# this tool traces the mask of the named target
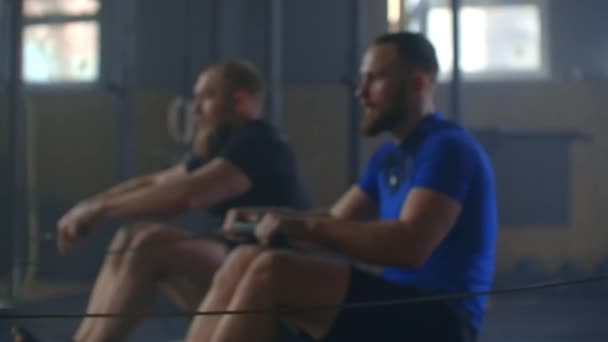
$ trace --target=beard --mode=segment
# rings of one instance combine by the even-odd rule
[[[394,90],[391,96],[389,97],[388,106],[383,109],[376,111],[372,111],[365,113],[361,123],[361,129],[363,134],[368,137],[375,137],[382,133],[393,130],[397,125],[407,117],[407,108],[403,105],[404,95],[408,93],[408,88],[405,82],[401,82]]]
[[[375,137],[384,132],[390,131],[406,116],[404,110],[396,108],[386,110],[372,113],[366,113],[361,124],[361,129],[363,134],[368,137]]]
[[[222,122],[211,128],[198,129],[194,139],[192,149],[194,155],[201,157],[212,158],[218,155],[224,147],[237,128],[236,125],[229,122]]]
[[[217,111],[221,113],[217,121],[203,125],[198,125],[193,142],[192,151],[196,156],[208,158],[216,157],[222,150],[228,141],[235,133],[239,129],[240,125],[238,121],[238,114],[232,109],[231,96],[225,95],[221,106]]]
[[[239,129],[240,125],[235,119],[234,113],[224,113],[219,121],[213,124],[209,125],[203,127],[199,126],[195,135],[192,148],[193,154],[199,157],[213,158],[219,154],[229,140],[235,133]]]
[[[193,139],[191,148],[193,155],[202,158],[206,157],[208,153],[208,143],[209,129],[198,126],[196,130]]]

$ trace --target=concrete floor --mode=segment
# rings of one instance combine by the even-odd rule
[[[595,287],[582,287],[496,297],[492,298],[481,334],[479,342],[604,342],[608,341],[608,291]],[[183,335],[188,323],[185,319],[164,319],[155,318],[146,320],[132,336],[131,341],[167,342],[177,340]],[[8,333],[10,325],[16,323],[30,328],[41,336],[46,336],[49,341],[65,342],[78,323],[76,320],[37,320],[16,322],[0,319],[0,342],[9,341]],[[25,313],[42,312],[57,312],[68,313],[81,312],[85,306],[87,294],[81,293],[31,301],[20,306],[16,311]],[[172,311],[172,307],[163,302],[158,305],[159,310]]]
[[[480,336],[480,342],[608,342],[608,294],[586,294],[565,292],[560,294],[529,294],[495,299],[494,305],[487,313],[486,320]]]
[[[572,342],[608,342],[608,294],[592,293],[594,294],[565,293],[532,294],[495,298],[489,308],[479,342]],[[133,335],[131,341],[160,341],[164,342],[176,340],[184,333],[187,323],[184,319],[163,319],[156,318],[146,320]],[[16,323],[30,328],[41,336],[46,336],[49,341],[65,341],[78,323],[74,320],[40,320],[36,321],[21,321]],[[79,312],[84,306],[86,295],[77,295],[23,305],[17,312]],[[12,322],[0,319],[0,342],[9,341],[8,328]]]

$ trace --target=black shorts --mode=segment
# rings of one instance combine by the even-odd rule
[[[341,311],[336,321],[323,341],[329,342],[346,341],[354,342],[359,341],[380,341],[387,342],[398,341],[451,342],[472,342],[476,340],[476,331],[470,324],[467,316],[450,302],[442,301],[435,301],[382,307],[346,309]],[[403,299],[431,295],[439,292],[408,287],[390,283],[377,276],[353,267],[351,271],[351,279],[345,303],[351,303]]]

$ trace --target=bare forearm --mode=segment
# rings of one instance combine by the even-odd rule
[[[413,230],[408,228],[403,221],[369,221],[371,222],[329,219],[327,220],[320,220],[313,224],[311,229],[314,237],[324,248],[340,253],[369,264],[384,266],[417,267],[421,265],[425,259],[424,252],[418,248],[418,244],[414,243],[417,239]]]
[[[330,209],[324,208],[314,208],[316,209],[312,209],[304,211],[294,211],[294,216],[299,217],[312,218],[321,219],[325,219],[336,218],[332,213]]]
[[[116,196],[123,195],[129,192],[136,191],[148,186],[155,184],[155,175],[146,175],[144,176],[138,177],[121,183],[95,196],[96,198],[104,200],[109,200]]]
[[[341,212],[332,208],[316,208],[314,209],[299,211],[291,209],[284,209],[289,211],[284,213],[291,216],[301,218],[328,219],[344,220],[349,219],[355,219],[356,215],[346,216],[350,214]]]
[[[257,207],[245,207],[237,208],[238,212],[244,214],[239,216],[246,217],[246,220],[258,221],[261,220],[264,215],[270,213],[284,216],[292,218],[305,219],[313,219],[333,218],[332,214],[329,209],[322,208],[306,210],[293,209],[289,207],[269,206],[261,206]]]
[[[103,202],[103,216],[110,218],[116,218],[135,219],[155,217],[170,217],[178,214],[188,208],[188,200],[189,189],[183,184],[154,184],[156,185],[146,186],[139,189],[126,192],[105,198]]]

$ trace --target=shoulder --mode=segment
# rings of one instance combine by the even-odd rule
[[[295,158],[293,151],[286,138],[275,126],[263,120],[253,120],[242,125],[234,134],[219,155],[232,161],[244,168],[249,164],[253,168],[258,168],[257,164],[263,164],[292,163]]]
[[[234,136],[232,140],[237,144],[242,145],[246,145],[252,148],[263,148],[273,150],[278,150],[289,149],[289,143],[286,135],[284,134],[274,125],[265,120],[257,119],[259,120],[252,120],[244,124]]]
[[[444,121],[436,126],[428,135],[424,140],[419,147],[419,156],[423,158],[432,158],[447,154],[447,155],[465,157],[473,159],[478,159],[483,156],[484,152],[481,146],[473,135],[464,128],[452,122]]]
[[[224,149],[235,149],[235,148],[248,150],[255,149],[255,150],[271,148],[286,144],[286,140],[276,127],[269,123],[263,120],[252,120],[245,123],[233,132],[228,141]]]
[[[244,136],[255,137],[273,140],[274,139],[280,139],[281,135],[278,129],[272,124],[265,120],[261,119],[255,119],[257,120],[252,120],[245,123],[239,132],[239,134]]]

